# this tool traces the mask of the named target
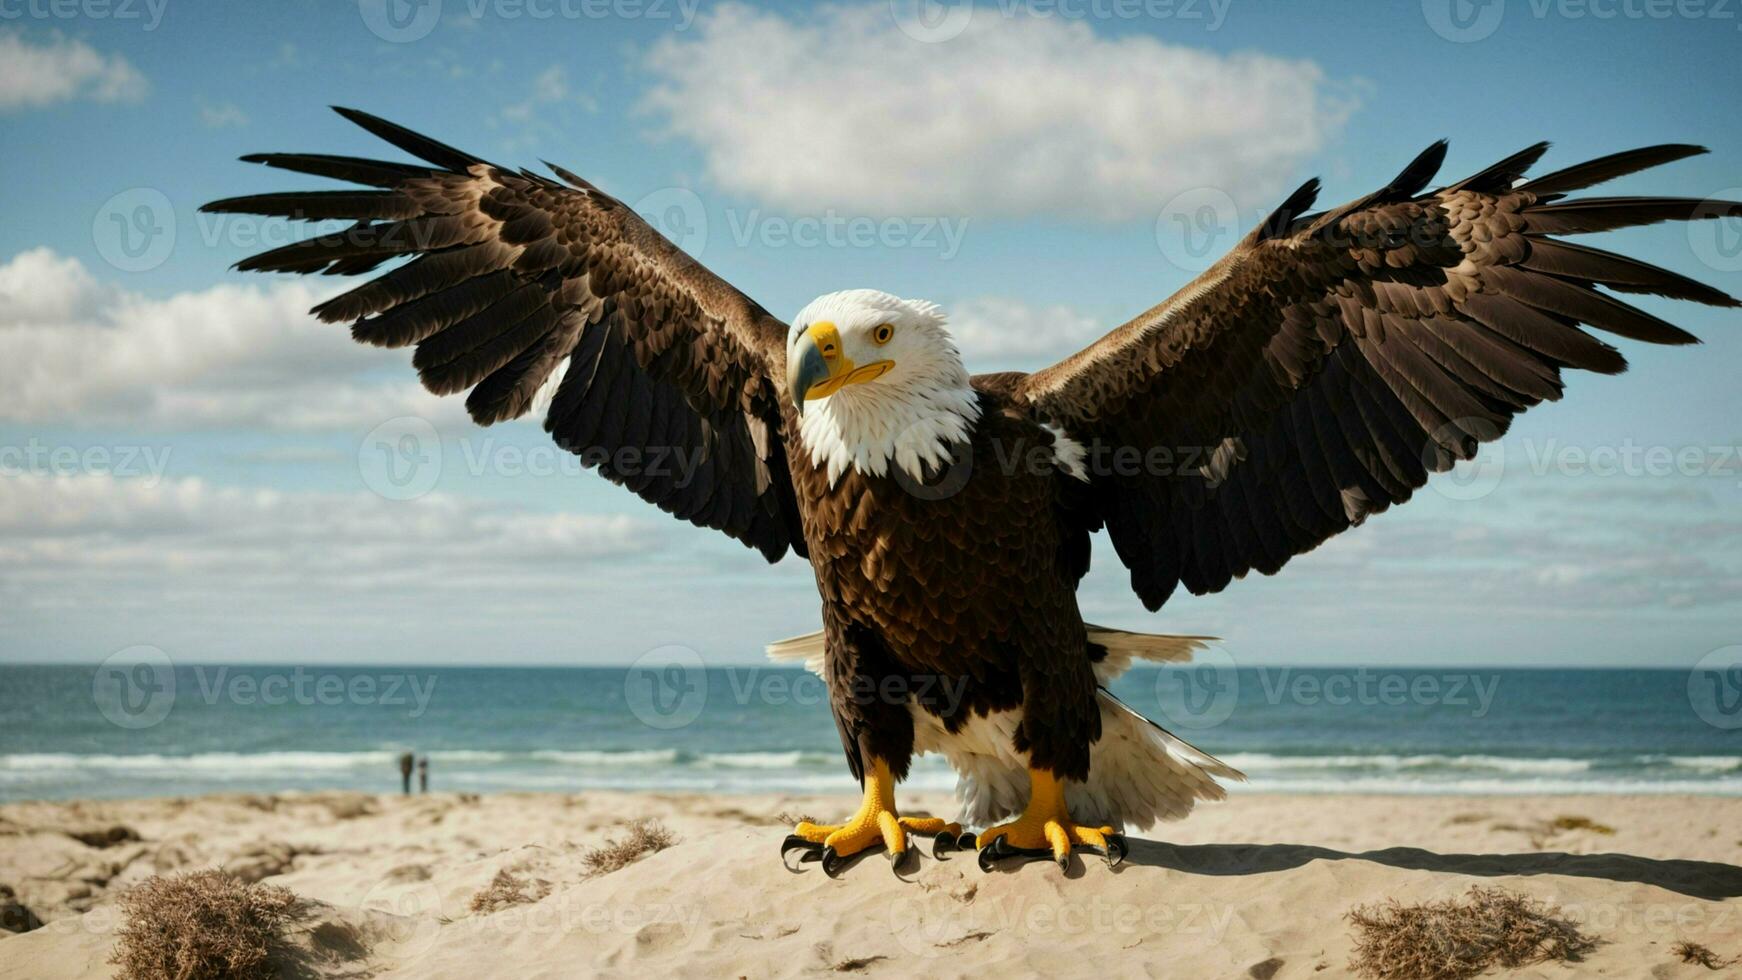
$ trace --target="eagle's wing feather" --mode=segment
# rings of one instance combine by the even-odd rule
[[[1013,397],[1087,446],[1097,512],[1146,606],[1158,609],[1181,581],[1194,593],[1216,592],[1253,569],[1274,574],[1288,560],[1395,503],[1505,431],[1516,413],[1560,395],[1565,367],[1615,374],[1626,368],[1621,353],[1580,329],[1580,324],[1647,343],[1696,343],[1693,336],[1594,287],[1736,307],[1725,293],[1648,264],[1548,237],[1657,222],[1742,214],[1742,203],[1631,197],[1564,199],[1570,191],[1703,151],[1676,144],[1607,156],[1519,185],[1522,174],[1547,148],[1541,143],[1440,191],[1421,193],[1444,156],[1444,143],[1429,148],[1384,189],[1320,215],[1307,215],[1317,184],[1306,185],[1217,264],[1172,297],[1059,364],[1015,381]]]
[[[341,109],[344,116],[428,165],[309,154],[258,154],[244,160],[365,185],[372,189],[266,194],[212,202],[203,211],[354,221],[352,226],[251,256],[237,265],[244,270],[355,275],[401,260],[397,266],[315,308],[322,321],[351,323],[357,341],[388,347],[417,346],[412,360],[426,388],[439,395],[471,389],[466,408],[483,425],[526,414],[554,374],[562,373],[544,423],[556,443],[680,519],[718,529],[776,560],[789,549],[804,552],[799,519],[784,455],[778,379],[784,377],[784,324],[669,242],[625,205],[572,174],[552,167],[568,186],[541,176],[507,170],[365,113]]]

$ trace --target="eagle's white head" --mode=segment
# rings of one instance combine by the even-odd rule
[[[809,303],[794,319],[787,341],[788,390],[800,415],[802,439],[814,465],[826,468],[831,484],[850,466],[866,474],[886,476],[892,463],[919,480],[928,466],[936,468],[949,461],[952,446],[965,441],[979,415],[978,402],[959,354],[945,326],[945,315],[935,303],[903,299],[877,290],[859,289],[826,294]]]

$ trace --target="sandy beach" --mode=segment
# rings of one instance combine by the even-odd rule
[[[1455,897],[1478,885],[1495,885],[1555,903],[1598,944],[1580,963],[1524,967],[1506,976],[1696,977],[1717,974],[1672,956],[1674,943],[1691,939],[1726,957],[1742,950],[1742,800],[1702,797],[1427,797],[1242,795],[1135,839],[1128,862],[1112,871],[1092,855],[1064,874],[1047,862],[984,873],[967,853],[940,862],[927,854],[904,882],[875,854],[832,881],[815,868],[791,875],[776,857],[788,820],[802,814],[833,820],[855,803],[845,797],[646,794],[381,796],[315,793],[89,802],[17,803],[0,806],[0,880],[44,925],[0,941],[0,977],[108,978],[121,892],[154,874],[219,866],[244,879],[284,886],[308,901],[291,930],[299,976],[457,978],[664,974],[761,977],[837,974],[958,976],[1008,974],[1287,978],[1348,975],[1352,939],[1345,913],[1360,904]],[[587,854],[636,818],[655,818],[677,835],[676,845],[605,874],[588,871]],[[505,869],[520,894],[495,904],[473,900]],[[949,798],[907,797],[908,811],[951,812]]]

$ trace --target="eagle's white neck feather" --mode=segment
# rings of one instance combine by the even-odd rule
[[[850,466],[861,473],[880,477],[889,475],[892,463],[916,481],[923,481],[927,465],[935,470],[949,461],[953,446],[967,441],[980,415],[980,406],[964,369],[958,363],[937,365],[938,370],[911,373],[894,383],[875,382],[848,387],[807,407],[801,422],[801,434],[813,466],[825,469],[831,487]]]

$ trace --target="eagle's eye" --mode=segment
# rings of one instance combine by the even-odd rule
[[[881,324],[874,328],[873,335],[873,340],[879,345],[887,344],[892,338],[894,334],[894,329],[892,325],[886,323]]]

